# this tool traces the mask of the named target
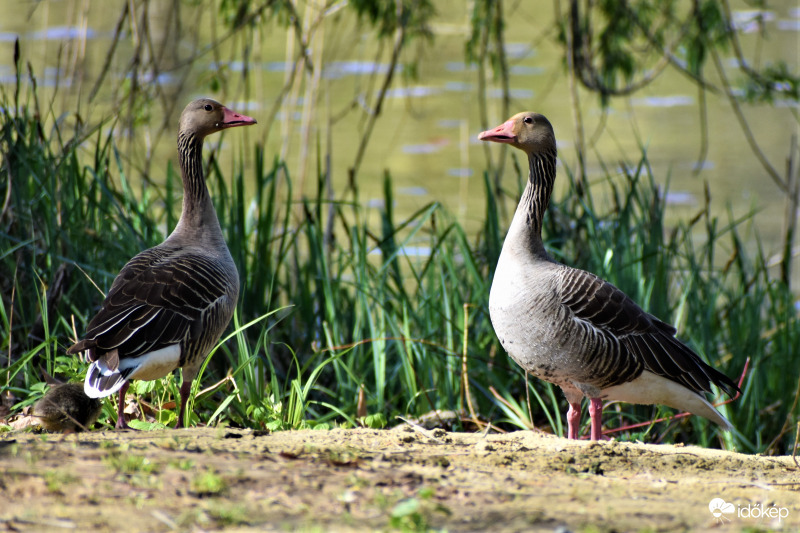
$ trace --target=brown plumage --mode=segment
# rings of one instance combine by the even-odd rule
[[[489,307],[492,323],[504,348],[517,363],[535,376],[558,385],[563,389],[570,407],[567,414],[569,438],[577,438],[582,397],[590,398],[591,439],[600,439],[603,399],[647,404],[658,403],[705,417],[730,430],[732,425],[703,397],[713,383],[732,395],[738,388],[728,377],[706,364],[687,346],[675,338],[676,329],[643,310],[619,289],[593,274],[558,263],[547,254],[542,241],[542,220],[551,195],[556,174],[556,142],[552,126],[543,115],[527,112],[518,114],[496,128],[480,133],[479,140],[509,144],[525,152],[529,162],[529,178],[503,245],[491,289]]]
[[[181,405],[176,427],[184,426],[184,416],[192,382],[209,352],[217,342],[232,317],[239,293],[238,273],[224,239],[205,181],[202,165],[202,146],[205,136],[227,128],[256,124],[255,119],[235,113],[213,100],[203,98],[190,102],[181,115],[178,136],[178,153],[184,189],[183,209],[176,228],[162,244],[140,253],[124,266],[116,278],[100,310],[88,325],[86,336],[67,351],[70,355],[85,351],[91,363],[85,379],[85,393],[92,397],[104,397],[119,391],[117,428],[128,428],[123,412],[125,395],[131,379],[152,380],[161,378],[178,368],[182,368]]]
[[[97,419],[100,413],[102,405],[99,399],[88,397],[84,392],[84,385],[76,382],[52,386],[43,397],[34,404],[32,415],[38,417],[43,428],[49,431],[60,432],[77,432],[88,429]]]

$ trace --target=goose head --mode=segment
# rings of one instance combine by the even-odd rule
[[[543,115],[532,112],[523,112],[515,115],[496,128],[485,131],[479,134],[478,139],[484,141],[488,141],[512,145],[530,155],[541,153],[553,153],[556,149],[556,144],[554,132],[551,124]]]
[[[181,114],[179,132],[191,133],[199,137],[204,137],[210,134],[229,128],[257,124],[256,120],[251,117],[234,112],[213,99],[205,98],[199,98],[189,103]]]

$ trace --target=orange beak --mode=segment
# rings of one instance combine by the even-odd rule
[[[226,107],[223,107],[223,120],[221,125],[224,128],[256,124],[258,122],[254,118],[234,112]]]
[[[485,131],[479,134],[478,139],[483,141],[487,141],[510,144],[516,142],[517,138],[514,129],[515,122],[513,120],[509,120],[493,129]]]

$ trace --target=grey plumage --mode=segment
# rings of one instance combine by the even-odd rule
[[[731,424],[703,397],[713,383],[732,395],[738,388],[728,377],[706,364],[687,346],[675,338],[676,329],[643,310],[618,288],[593,274],[558,263],[547,254],[541,238],[542,220],[550,198],[556,174],[556,143],[552,127],[544,116],[534,113],[519,113],[497,128],[480,133],[479,139],[509,144],[527,153],[529,162],[529,178],[505,240],[492,285],[489,306],[491,319],[497,335],[509,355],[528,372],[562,387],[570,405],[568,416],[569,438],[576,438],[582,397],[591,398],[592,439],[600,438],[602,400],[618,400],[633,403],[659,403],[707,417],[728,430]]]
[[[178,151],[184,189],[183,209],[176,228],[162,244],[139,253],[125,265],[116,278],[98,313],[88,324],[86,336],[67,351],[70,355],[85,351],[91,364],[85,380],[85,394],[94,397],[107,396],[120,391],[117,428],[127,427],[123,414],[125,392],[131,379],[157,380],[178,368],[182,368],[181,405],[177,426],[182,427],[191,384],[204,360],[230,321],[238,298],[239,286],[238,273],[226,244],[206,185],[202,167],[202,142],[207,135],[231,127],[255,124],[255,119],[235,113],[213,100],[200,98],[190,103],[181,115],[178,137]]]

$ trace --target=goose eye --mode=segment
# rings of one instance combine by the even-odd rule
[[[524,123],[529,124],[533,124],[534,121],[532,117],[525,117],[523,120]]]
[[[204,107],[205,110],[208,111],[212,111],[213,109],[212,105],[208,104],[207,103]]]

